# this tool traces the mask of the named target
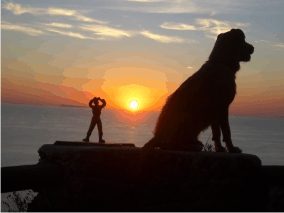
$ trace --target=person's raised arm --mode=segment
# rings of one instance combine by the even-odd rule
[[[106,106],[106,102],[105,99],[100,99],[102,103],[101,108],[102,106],[102,108]]]
[[[92,108],[93,106],[93,102],[96,97],[95,97],[89,101],[89,107]]]

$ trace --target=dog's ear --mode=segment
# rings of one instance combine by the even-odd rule
[[[244,32],[240,29],[234,29],[234,28],[230,30],[230,32],[242,34],[244,35]]]
[[[243,39],[245,39],[245,35],[243,31],[240,29],[232,29],[228,32],[230,32],[230,34],[232,34],[237,37]]]

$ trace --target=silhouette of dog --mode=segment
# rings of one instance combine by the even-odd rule
[[[154,133],[154,137],[149,142],[144,145],[146,149],[158,147],[162,149],[178,150],[201,151],[204,145],[197,139],[200,132],[211,126],[214,144],[216,152],[225,152],[226,150],[221,143],[221,132],[228,152],[237,153],[242,152],[239,148],[234,146],[232,142],[228,116],[229,110],[229,106],[235,97],[236,91],[235,75],[240,68],[240,62],[246,62],[250,61],[251,55],[254,51],[254,47],[245,41],[245,36],[242,30],[238,29],[233,29],[228,32],[219,34],[217,38],[216,42],[207,62],[195,73],[184,82],[173,94],[169,96],[159,116]]]

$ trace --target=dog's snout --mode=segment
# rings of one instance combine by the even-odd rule
[[[250,43],[249,46],[249,51],[251,55],[254,51],[254,48]]]

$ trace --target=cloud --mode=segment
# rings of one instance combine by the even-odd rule
[[[165,22],[159,26],[164,29],[175,30],[185,30],[198,31],[202,31],[206,33],[208,37],[213,38],[215,39],[218,34],[226,32],[233,28],[245,28],[250,25],[248,24],[250,23],[233,22],[225,21],[214,19],[196,19],[194,23],[194,24],[179,23],[173,22]]]
[[[256,40],[252,42],[259,43],[270,43],[270,41],[262,39],[258,40]]]
[[[62,8],[57,8],[53,7],[47,8],[42,8],[26,7],[16,3],[8,2],[10,3],[5,3],[3,4],[3,8],[11,12],[15,15],[21,15],[27,13],[27,14],[36,15],[41,15],[60,16],[70,17],[79,21],[86,22],[92,22],[100,24],[105,24],[106,22],[88,17],[81,14],[79,11]]]
[[[44,9],[37,8],[23,7],[19,4],[17,4],[10,2],[6,2],[8,3],[4,3],[2,7],[7,10],[12,12],[13,14],[17,15],[21,15],[25,13],[27,13],[35,15],[39,15],[43,10]]]
[[[276,43],[278,44],[274,44],[273,46],[281,48],[284,48],[284,43]]]
[[[218,0],[213,1],[211,0],[201,0],[203,1],[197,0],[125,0],[118,4],[105,6],[106,9],[116,10],[133,11],[143,13],[153,13],[176,14],[204,14],[209,15],[224,14],[237,15],[245,13],[250,13],[252,8],[259,5],[258,0],[250,1],[248,4],[246,1],[242,1],[228,0],[230,1]],[[275,4],[273,2],[267,1],[267,5]]]
[[[247,23],[233,22],[217,20],[218,19],[197,19],[196,22],[198,29],[206,32],[209,33],[209,37],[215,36],[221,33],[227,32],[228,31],[233,28],[241,28],[246,27],[250,24]]]
[[[13,24],[6,22],[2,22],[1,27],[1,29],[6,30],[21,32],[32,36],[38,36],[42,34],[44,34],[44,32],[40,30],[33,28],[25,26],[14,24]]]
[[[153,3],[158,2],[162,2],[165,0],[126,0],[129,2],[133,2],[146,3]]]
[[[200,7],[199,5],[199,1],[197,2],[186,0],[125,0],[126,3],[123,3],[114,5],[110,5],[103,7],[106,9],[116,10],[129,11],[143,13],[153,13],[174,14],[194,13],[201,14],[211,14],[215,12],[209,7]]]
[[[81,26],[81,30],[82,29],[86,31],[90,31],[96,34],[97,35],[104,37],[120,38],[127,37],[131,37],[132,35],[132,33],[128,31],[111,27],[104,25],[83,25],[85,26]]]
[[[273,47],[282,48],[284,48],[284,43],[280,43],[278,42],[272,41],[261,39],[259,40],[252,41],[255,43],[260,44],[262,44],[269,45]]]
[[[45,24],[46,26],[60,28],[66,28],[64,29],[68,28],[72,28],[72,25],[64,23],[52,22],[53,23],[49,23]]]
[[[160,25],[160,27],[164,29],[177,30],[197,30],[196,26],[182,23],[166,22]]]
[[[62,35],[71,37],[81,39],[94,39],[94,38],[83,35],[84,34],[68,31],[64,31],[56,29],[50,28],[45,29],[50,32],[52,32]]]
[[[64,9],[60,8],[49,8],[46,10],[46,14],[53,16],[63,16],[72,17],[80,21],[85,22],[93,22],[101,24],[107,23],[106,22],[95,19],[82,15],[82,14],[75,10]]]
[[[161,35],[159,34],[155,34],[149,31],[144,31],[140,32],[140,34],[147,38],[163,43],[181,43],[185,42],[185,40],[181,38],[177,37]]]

